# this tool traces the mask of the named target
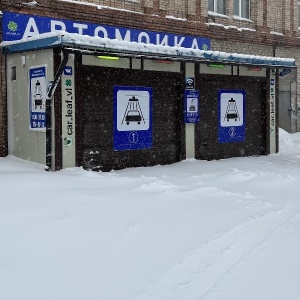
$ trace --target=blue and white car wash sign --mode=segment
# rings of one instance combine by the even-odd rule
[[[195,90],[185,90],[184,105],[184,119],[185,123],[198,123],[199,121],[200,116],[199,111],[199,91]]]
[[[245,142],[245,90],[220,90],[218,95],[219,101],[219,118],[218,143]]]
[[[3,41],[13,41],[25,39],[36,36],[43,33],[58,32],[76,33],[82,35],[87,35],[93,37],[98,37],[128,41],[129,42],[133,42],[166,46],[187,48],[203,50],[210,50],[210,39],[201,37],[177,35],[169,33],[165,33],[134,29],[110,26],[101,24],[80,22],[69,20],[51,18],[47,17],[13,13],[9,12],[3,12],[2,25],[2,37]]]
[[[29,114],[30,120],[29,129],[37,131],[45,131],[46,127],[46,114],[45,109],[46,109],[45,105],[46,101],[46,66],[36,66],[29,68]]]
[[[115,86],[114,89],[114,150],[130,150],[152,148],[152,88],[146,87],[133,87]]]

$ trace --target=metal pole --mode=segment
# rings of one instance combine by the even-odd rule
[[[52,160],[52,106],[52,99],[56,90],[58,84],[61,78],[64,69],[68,61],[69,55],[68,51],[63,51],[63,58],[56,74],[53,82],[47,94],[46,103],[46,166],[45,170],[47,171],[51,170]]]

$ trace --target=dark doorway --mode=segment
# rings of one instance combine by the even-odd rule
[[[280,91],[279,94],[279,127],[290,133],[291,133],[291,115],[292,111],[291,106],[291,92],[289,91]]]
[[[260,78],[256,78],[233,76],[209,75],[199,75],[196,83],[200,90],[201,95],[200,106],[200,122],[196,127],[196,159],[208,160],[244,156],[262,155],[266,154],[266,143],[267,133],[266,122],[266,81]],[[245,141],[232,143],[218,143],[218,126],[219,122],[218,99],[218,90],[244,90],[245,92],[245,130]]]
[[[76,79],[81,82],[77,94],[77,119],[81,118],[77,131],[77,164],[83,166],[87,169],[107,171],[113,169],[120,169],[128,167],[148,166],[160,164],[168,164],[176,162],[180,160],[182,115],[181,87],[180,82],[183,82],[180,73],[172,73],[148,71],[96,67],[92,66],[81,66],[77,73],[80,78]],[[149,149],[113,151],[113,86],[127,86],[152,87],[153,93],[153,109],[152,114],[153,118],[152,122],[153,128],[153,147]]]

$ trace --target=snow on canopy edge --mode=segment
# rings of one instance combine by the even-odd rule
[[[221,51],[203,50],[189,48],[165,46],[159,45],[131,42],[121,40],[87,36],[74,33],[60,32],[54,33],[45,33],[29,38],[16,41],[2,42],[0,46],[4,49],[6,53],[18,52],[34,49],[41,49],[46,47],[65,46],[71,46],[79,48],[92,48],[95,50],[110,50],[133,53],[140,53],[152,55],[160,55],[185,59],[202,59],[207,61],[211,61],[223,63],[230,63],[256,65],[276,66],[295,67],[295,59],[252,55],[246,54],[219,52]],[[29,46],[26,48],[26,42]],[[19,46],[23,44],[23,48]]]

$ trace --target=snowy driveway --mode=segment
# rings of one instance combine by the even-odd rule
[[[32,165],[11,157],[0,159],[0,299],[9,300],[77,300],[239,300],[268,299],[277,300],[298,299],[300,292],[300,193],[298,187],[300,180],[300,134],[289,135],[281,131],[281,150],[279,154],[265,157],[237,158],[211,162],[190,160],[172,165],[130,169],[106,173],[95,173],[76,168],[48,174],[40,165]]]

